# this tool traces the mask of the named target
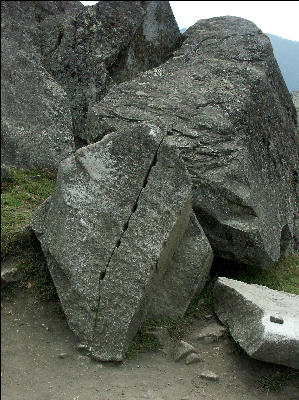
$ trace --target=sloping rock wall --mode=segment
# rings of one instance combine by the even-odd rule
[[[132,125],[145,121],[153,122],[161,120],[168,126],[168,142],[179,150],[193,181],[193,208],[217,256],[243,263],[257,265],[263,268],[269,267],[280,257],[293,251],[294,216],[295,210],[295,177],[298,164],[298,138],[295,132],[296,122],[296,111],[275,59],[269,39],[250,21],[234,17],[222,17],[199,21],[185,32],[183,45],[170,59],[160,66],[141,74],[135,79],[112,88],[106,97],[89,111],[87,127],[88,142],[93,142],[114,131],[120,132],[124,121]]]
[[[295,176],[296,190],[296,200],[297,206],[296,204],[295,224],[295,231],[294,233],[295,249],[298,253],[299,251],[299,171],[297,171],[297,175]],[[297,115],[297,133],[299,138],[299,91],[294,91],[291,93],[293,102],[296,109]]]
[[[90,346],[96,359],[120,361],[146,315],[146,305],[157,276],[161,279],[167,272],[169,281],[175,281],[178,267],[171,268],[172,258],[180,243],[184,243],[183,237],[190,221],[191,212],[191,181],[186,168],[173,149],[164,142],[165,132],[154,126],[140,125],[132,130],[125,130],[124,135],[112,134],[97,143],[83,148],[60,164],[55,192],[36,212],[31,224],[40,242],[69,324],[80,340]],[[205,261],[204,277],[200,272],[200,260],[198,260],[198,271],[192,273],[191,291],[201,286],[211,265],[211,250],[203,234],[200,239],[194,238],[197,247],[197,255],[202,254]],[[177,296],[182,300],[181,309],[186,309],[190,301],[190,296],[184,293],[188,287],[178,288]],[[192,228],[188,235],[187,242],[192,240]],[[203,244],[203,249],[199,249],[199,239]],[[193,218],[191,223],[199,230]],[[190,269],[195,270],[194,259]]]
[[[165,61],[178,46],[182,38],[168,2],[154,1],[99,1],[98,3],[78,14],[70,23],[61,25],[54,48],[50,41],[46,40],[47,45],[43,47],[43,61],[46,68],[65,89],[71,102],[74,133],[77,138],[77,145],[86,144],[85,127],[86,116],[89,108],[103,98],[112,84],[131,79],[140,72],[156,66]]]
[[[62,159],[70,155],[74,149],[74,140],[72,132],[72,121],[68,98],[64,90],[42,66],[39,39],[39,25],[36,19],[36,13],[39,8],[39,3],[53,3],[52,8],[58,3],[70,3],[66,2],[2,1],[1,6],[1,54],[2,58],[1,67],[1,154],[2,162],[24,168],[43,167],[54,169]]]
[[[250,356],[256,359],[268,362],[280,364],[299,369],[299,296],[270,289],[266,287],[253,284],[248,284],[227,278],[219,277],[214,287],[214,303],[215,311],[218,317],[223,323],[228,325],[232,336],[248,354]]]

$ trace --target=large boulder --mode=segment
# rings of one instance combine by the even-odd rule
[[[65,89],[71,102],[74,132],[78,146],[86,144],[85,127],[86,116],[89,108],[103,98],[111,85],[130,79],[140,72],[156,66],[164,62],[178,46],[181,40],[181,35],[168,1],[100,1],[96,4],[84,10],[68,23],[62,25],[57,33],[55,43],[46,38],[46,43],[43,47],[43,61],[46,68]]]
[[[41,167],[55,169],[61,160],[70,155],[74,149],[74,140],[72,132],[72,122],[69,102],[65,91],[42,66],[40,40],[40,29],[37,14],[44,8],[52,8],[55,15],[59,13],[60,3],[81,3],[79,2],[70,2],[2,1],[1,6],[1,112],[1,156],[4,163],[24,168]],[[68,18],[63,13],[64,19]]]
[[[246,352],[249,356],[262,361],[285,365],[290,367],[299,369],[299,296],[270,289],[266,287],[253,284],[248,284],[227,278],[221,277],[216,282],[214,288],[214,305],[215,311],[218,317],[223,323],[228,325],[231,334],[234,339]]]
[[[179,151],[193,180],[193,208],[217,256],[262,267],[269,267],[277,260],[293,251],[294,214],[295,210],[295,180],[298,164],[298,137],[295,132],[296,111],[275,59],[269,39],[252,22],[236,17],[221,17],[199,21],[185,32],[183,45],[170,59],[160,66],[139,75],[132,81],[123,83],[111,89],[107,96],[90,110],[88,117],[87,132],[89,143],[98,140],[107,134],[116,130],[121,133],[122,124],[126,121],[133,126],[141,121],[156,122],[162,120],[168,127],[169,140]]]
[[[94,357],[101,360],[121,361],[129,344],[147,314],[147,306],[156,282],[162,280],[165,273],[171,274],[170,282],[176,280],[177,265],[171,270],[173,254],[184,241],[185,229],[193,225],[199,230],[192,218],[191,197],[191,181],[184,164],[165,140],[165,132],[154,126],[140,125],[131,130],[126,130],[123,135],[111,134],[98,143],[84,147],[60,164],[55,192],[35,213],[31,225],[40,242],[70,327],[84,344],[90,346]],[[190,291],[194,291],[194,286],[198,287],[203,279],[191,261],[191,267],[180,264],[194,280],[191,284]],[[183,302],[182,308],[187,307],[191,299],[184,293],[186,287],[178,287],[177,295]],[[203,250],[198,249],[196,254],[205,258],[209,249],[202,235]],[[201,260],[197,260],[199,270],[201,270]],[[187,241],[191,240],[192,228]],[[175,260],[176,265],[181,260]]]

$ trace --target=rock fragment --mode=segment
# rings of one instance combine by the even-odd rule
[[[221,277],[216,282],[214,289],[214,299],[215,311],[218,317],[223,323],[228,324],[232,336],[246,352],[250,356],[259,360],[288,366],[299,369],[299,296],[270,289],[266,287],[252,284],[248,284],[227,278]]]
[[[169,265],[167,271],[165,271],[163,277],[157,275],[152,287],[150,298],[147,305],[147,316],[153,318],[177,318],[183,316],[194,296],[202,290],[208,278],[213,259],[213,252],[208,240],[202,228],[199,224],[194,213],[192,213],[186,230],[181,242],[175,252],[172,261]]]
[[[182,340],[181,340],[177,342],[175,347],[174,349],[174,353],[173,357],[175,361],[178,361],[182,359],[191,353],[196,353],[196,349],[190,344]]]
[[[206,370],[208,371],[204,371],[198,376],[201,378],[206,379],[212,381],[217,381],[219,380],[219,376],[215,373],[211,371],[210,371]]]

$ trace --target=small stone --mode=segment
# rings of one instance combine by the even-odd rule
[[[64,359],[67,357],[67,353],[60,353],[59,356],[59,358]]]
[[[201,361],[201,359],[199,355],[195,353],[193,353],[189,354],[186,358],[185,363],[186,365],[193,364],[197,362]]]
[[[36,181],[36,180],[40,180],[41,179],[41,175],[38,175],[34,176],[30,176],[30,179]]]
[[[19,269],[16,267],[9,267],[1,270],[1,280],[2,280],[7,283],[14,282],[18,281],[20,278],[20,269]]]
[[[181,360],[184,357],[191,353],[196,353],[196,349],[193,346],[186,342],[181,340],[182,341],[179,341],[175,349],[174,354],[174,360],[177,361]]]
[[[219,340],[219,338],[223,336],[226,330],[224,326],[220,325],[217,323],[213,323],[208,326],[202,330],[196,338],[197,340],[201,340],[205,342],[206,343],[211,343]]]
[[[285,323],[284,322],[284,320],[282,318],[274,316],[270,316],[270,321],[274,323],[281,324]]]
[[[199,375],[200,377],[208,380],[215,381],[219,380],[219,376],[214,373],[215,372],[209,371],[205,371],[203,372]]]
[[[80,343],[76,345],[76,349],[79,351],[86,352],[91,352],[91,348],[88,345]]]
[[[44,323],[40,324],[48,331],[49,329]]]
[[[207,314],[206,316],[205,314],[205,319],[209,320],[213,318],[213,315],[211,314]]]

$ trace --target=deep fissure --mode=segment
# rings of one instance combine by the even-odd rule
[[[156,150],[153,158],[146,174],[141,188],[132,207],[131,212],[129,216],[127,221],[124,223],[122,232],[114,247],[107,263],[104,270],[100,272],[99,279],[99,289],[98,304],[95,318],[94,323],[94,329],[96,329],[98,317],[99,307],[100,302],[101,298],[101,292],[100,294],[101,289],[100,287],[110,263],[117,248],[119,248],[123,237],[129,226],[130,219],[136,211],[138,207],[138,202],[142,192],[147,186],[149,176],[153,167],[156,165],[158,152],[161,146],[164,139],[164,135]]]

